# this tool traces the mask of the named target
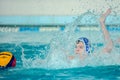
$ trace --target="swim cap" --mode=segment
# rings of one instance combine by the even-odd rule
[[[79,39],[75,42],[83,42],[84,46],[85,44],[85,49],[87,53],[90,53],[90,43],[88,39],[84,37],[79,37],[81,38],[77,38]]]

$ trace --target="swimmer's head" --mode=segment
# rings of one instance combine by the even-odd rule
[[[76,51],[75,49],[76,53],[90,53],[90,43],[88,39],[84,37],[80,37],[82,38],[78,38],[78,40],[76,42]]]

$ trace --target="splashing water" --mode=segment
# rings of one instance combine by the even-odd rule
[[[28,58],[30,59],[25,58],[24,52],[24,48],[21,46],[20,46],[22,49],[22,55],[21,57],[23,62],[23,66],[26,68],[39,68],[52,69],[56,69],[71,68],[76,67],[93,66],[97,66],[116,65],[120,65],[120,59],[119,48],[116,48],[118,49],[117,52],[115,47],[114,46],[113,52],[111,54],[103,53],[100,52],[101,48],[94,45],[92,47],[98,50],[94,53],[90,53],[92,54],[84,60],[77,60],[79,59],[71,60],[71,62],[68,58],[69,53],[70,54],[74,54],[74,50],[75,42],[76,39],[83,36],[87,37],[92,40],[91,43],[98,42],[96,41],[104,43],[102,37],[103,37],[100,31],[99,32],[97,31],[94,32],[92,31],[87,32],[83,31],[79,32],[75,32],[76,29],[78,24],[80,24],[82,18],[83,20],[84,16],[85,15],[82,15],[77,18],[75,22],[68,24],[65,31],[63,32],[57,32],[51,40],[50,43],[50,47],[48,52],[45,58],[43,59],[39,56],[42,54],[38,54],[33,58]],[[88,20],[85,20],[89,23],[92,23],[91,21],[89,22],[89,20],[90,19],[96,19],[96,17],[90,17],[88,16],[89,19]],[[43,54],[46,54],[43,49],[42,55]],[[93,36],[91,35],[96,34]],[[98,37],[96,36],[101,35]],[[85,13],[88,14],[90,13]],[[93,16],[95,16],[94,14]],[[99,26],[98,27],[99,29]],[[47,49],[48,51],[48,48]]]
[[[25,68],[39,68],[52,69],[56,69],[71,68],[76,67],[93,66],[97,66],[116,65],[120,65],[120,48],[119,44],[115,43],[116,47],[115,46],[111,54],[102,53],[100,52],[101,48],[96,45],[93,44],[96,43],[104,43],[102,33],[101,33],[98,19],[99,17],[97,16],[103,13],[103,12],[109,8],[113,9],[112,10],[112,15],[114,16],[108,16],[108,17],[110,20],[107,19],[106,23],[110,24],[109,23],[115,22],[117,25],[117,22],[120,22],[120,19],[118,18],[113,18],[116,17],[119,15],[119,7],[120,1],[118,0],[95,0],[79,0],[80,4],[81,3],[79,7],[78,5],[79,10],[81,10],[85,9],[86,10],[81,12],[85,12],[86,13],[81,13],[81,15],[77,17],[77,18],[74,22],[67,24],[66,25],[65,31],[61,32],[55,32],[51,33],[54,37],[51,38],[49,33],[42,33],[42,34],[46,34],[46,37],[43,39],[40,38],[41,34],[38,33],[32,33],[34,34],[28,33],[29,34],[23,33],[21,36],[21,33],[15,34],[11,34],[11,36],[10,36],[6,34],[5,35],[1,40],[1,41],[5,41],[6,39],[6,37],[10,39],[8,40],[13,40],[13,42],[21,42],[21,44],[17,44],[21,49],[21,53],[22,66]],[[84,60],[81,60],[81,61],[77,59],[71,61],[68,59],[68,55],[70,54],[74,54],[74,48],[76,39],[80,38],[78,37],[83,37],[83,36],[88,38],[91,41],[92,47],[93,48],[96,50],[95,53],[91,53],[91,55]],[[28,54],[25,53],[26,49],[22,44],[22,42],[29,42],[33,45],[30,46],[38,46],[43,44],[42,41],[46,40],[49,38],[50,38],[48,41],[47,41],[50,47],[46,47],[43,49],[39,51],[39,49],[35,50],[38,51],[40,52],[38,53],[33,56],[32,56],[35,52],[33,51],[31,51],[37,49],[35,48],[30,48],[31,52]],[[80,27],[78,26],[83,26],[88,27],[89,25],[88,31],[79,31]],[[114,38],[120,36],[119,31],[117,34],[116,32],[114,33],[110,32],[111,37]],[[99,25],[95,28],[99,29],[95,31],[91,30],[91,25]],[[72,10],[76,13],[79,13],[80,11],[78,12],[76,7]],[[34,44],[34,42],[41,42],[41,43],[38,44]],[[43,58],[41,58],[41,56],[46,56]],[[17,39],[17,37],[19,34],[19,38]],[[119,27],[119,26],[120,25],[116,26]],[[18,40],[14,40],[14,39],[16,39]],[[8,41],[7,41],[5,42],[10,42]],[[30,57],[27,56],[30,55]],[[94,2],[95,4],[92,3]],[[114,5],[115,4],[117,5]],[[91,6],[88,6],[89,5]],[[50,40],[50,43],[49,41]]]

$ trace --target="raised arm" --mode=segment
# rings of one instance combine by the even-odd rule
[[[104,37],[106,44],[103,50],[103,53],[110,53],[113,47],[113,42],[110,37],[110,35],[106,28],[105,23],[106,18],[111,12],[111,10],[109,8],[100,18],[100,23]]]

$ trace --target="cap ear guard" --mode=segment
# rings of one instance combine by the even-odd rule
[[[89,40],[87,38],[83,37],[79,38],[78,40],[84,43],[85,47],[87,53],[90,53],[90,46],[91,48]]]

